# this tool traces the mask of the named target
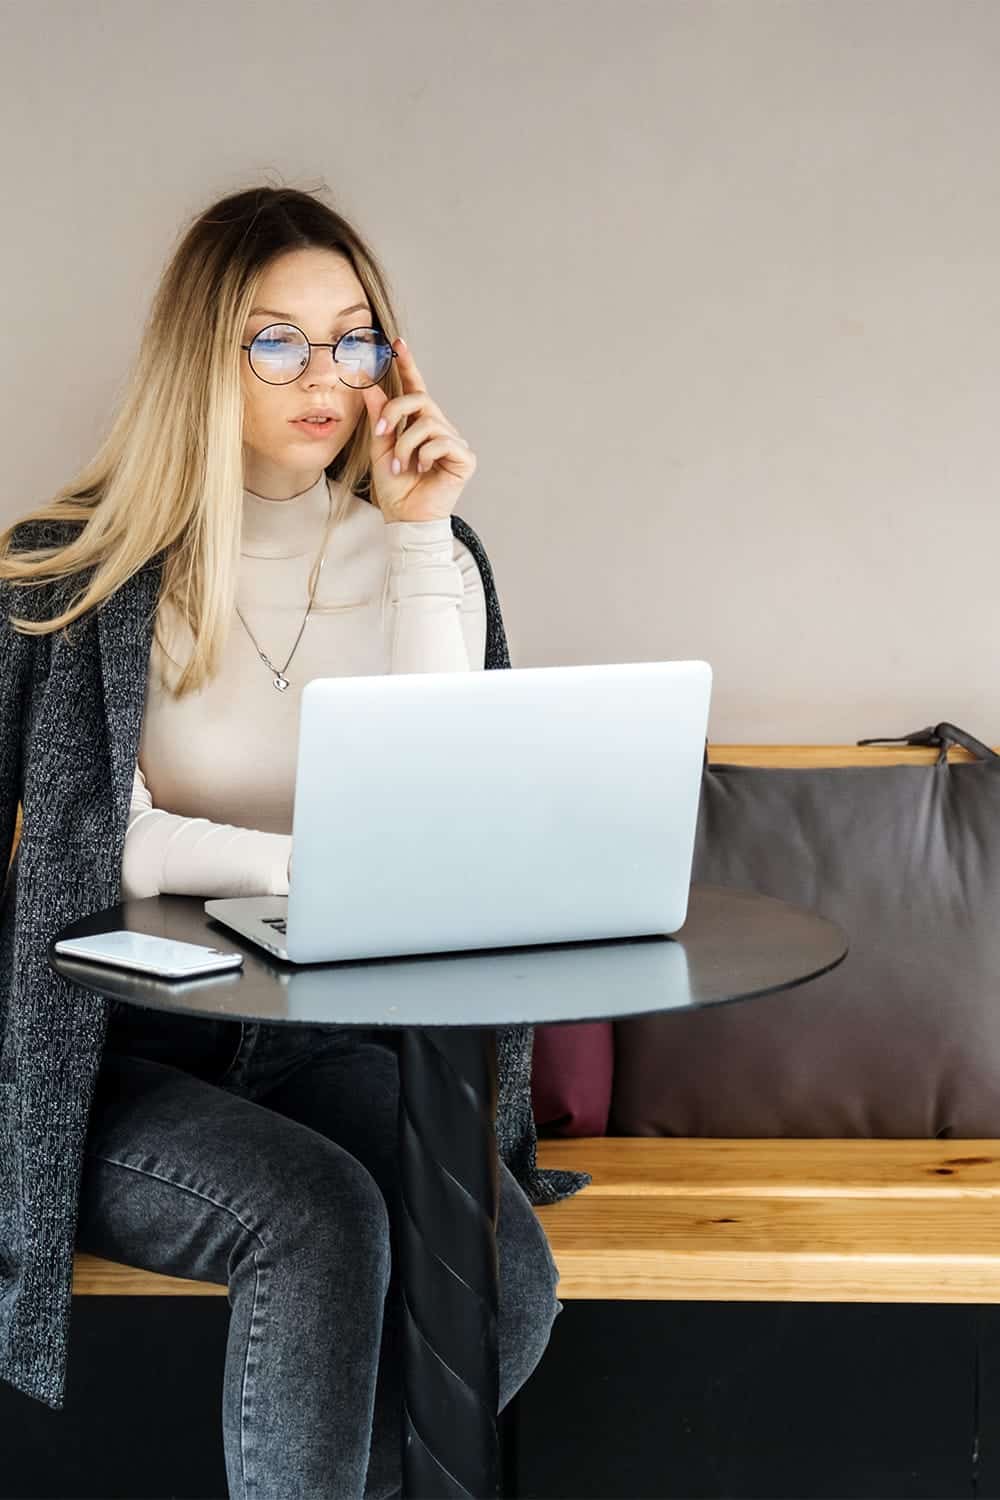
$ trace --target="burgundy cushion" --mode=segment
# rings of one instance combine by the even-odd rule
[[[606,1133],[610,1108],[613,1076],[613,1026],[609,1021],[538,1025],[534,1031],[532,1098],[535,1119],[540,1131],[547,1135],[576,1136],[602,1135]]]

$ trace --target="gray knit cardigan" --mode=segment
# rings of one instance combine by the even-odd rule
[[[164,556],[161,552],[100,607],[63,632],[28,638],[12,629],[8,616],[50,617],[57,589],[0,586],[0,858],[7,869],[19,800],[23,806],[23,834],[5,882],[0,920],[0,1379],[58,1411],[64,1407],[74,1247],[83,1149],[106,1030],[110,1003],[49,970],[47,944],[68,922],[119,902],[121,868]],[[498,1031],[498,1144],[501,1155],[533,1203],[555,1202],[590,1182],[588,1174],[538,1168],[530,1089],[532,1030],[522,1025]],[[485,669],[509,668],[509,655],[490,564],[476,534],[463,519],[452,516],[453,533],[472,552],[483,580],[487,614]],[[14,534],[17,549],[65,544],[79,523],[23,521]]]

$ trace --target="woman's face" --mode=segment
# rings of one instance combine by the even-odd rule
[[[253,373],[245,350],[242,354],[244,484],[254,493],[270,499],[287,499],[311,486],[349,440],[365,409],[362,393],[342,382],[330,349],[314,349],[305,372],[288,384],[269,384]],[[325,249],[309,248],[286,252],[271,265],[262,278],[240,342],[246,344],[271,322],[294,323],[312,343],[334,343],[346,330],[372,324],[372,308],[348,260]],[[321,430],[303,429],[294,421],[312,406],[328,409],[336,420]]]

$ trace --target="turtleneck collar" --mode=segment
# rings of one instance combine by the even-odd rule
[[[286,500],[273,500],[259,496],[245,488],[243,494],[243,522],[241,554],[250,557],[289,558],[315,552],[330,512],[331,494],[325,470],[310,488]]]

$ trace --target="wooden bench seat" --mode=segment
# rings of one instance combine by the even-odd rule
[[[538,1210],[561,1272],[560,1298],[968,1303],[1000,1303],[1000,1140],[746,1140],[611,1137],[542,1141],[538,1152],[541,1165],[586,1168],[594,1181],[582,1194]],[[713,763],[795,767],[934,763],[938,752],[923,747],[781,746],[709,746]],[[161,1276],[77,1254],[73,1293],[87,1295],[226,1295],[225,1287]],[[969,753],[955,748],[948,760],[971,761]]]
[[[609,1138],[544,1143],[543,1162],[560,1166],[585,1165],[595,1180],[580,1196],[538,1211],[561,1273],[561,1298],[968,1303],[1000,1302],[1000,1141]]]
[[[542,1141],[538,1155],[542,1165],[589,1169],[594,1182],[579,1196],[537,1210],[560,1270],[560,1298],[973,1303],[1000,1302],[1000,1141],[733,1140],[609,1137]],[[136,1295],[225,1295],[225,1287],[150,1274],[78,1253],[73,1293]]]

